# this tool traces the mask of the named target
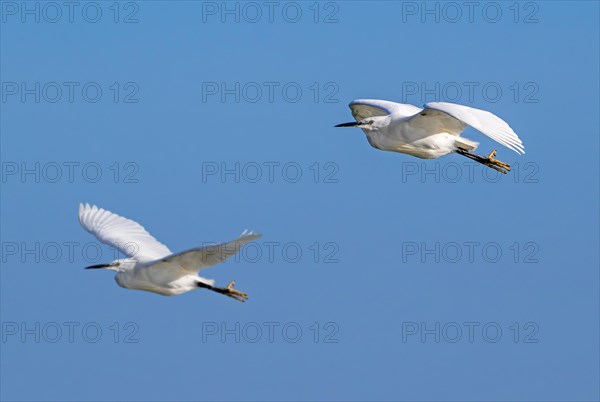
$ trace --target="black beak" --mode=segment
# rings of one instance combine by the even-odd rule
[[[333,127],[351,127],[358,126],[362,123],[358,121],[354,121],[356,122],[351,122],[339,124]]]
[[[84,269],[95,269],[106,268],[110,266],[110,264],[96,264],[98,265],[93,265],[85,267]]]

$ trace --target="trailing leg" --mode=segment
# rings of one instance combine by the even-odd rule
[[[197,286],[203,288],[208,289],[235,299],[241,302],[245,302],[248,298],[248,295],[245,293],[237,290],[233,288],[235,281],[231,281],[225,288],[221,287],[212,286],[202,282],[197,282]]]
[[[488,156],[484,156],[473,153],[463,148],[458,147],[456,153],[460,154],[486,166],[496,170],[506,175],[510,169],[510,165],[495,159],[496,151],[497,150],[493,150]]]

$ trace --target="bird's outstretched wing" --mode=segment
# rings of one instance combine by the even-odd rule
[[[249,231],[244,231],[239,238],[229,242],[215,245],[211,245],[192,249],[178,253],[162,259],[162,262],[176,264],[188,272],[193,273],[213,265],[223,262],[228,258],[238,253],[242,246],[262,236],[261,234]]]
[[[407,104],[402,104],[383,100],[367,99],[358,99],[351,102],[349,106],[355,119],[359,121],[369,117],[378,116],[386,116],[392,114],[401,118],[412,116],[420,112],[422,109],[413,105]]]
[[[91,206],[87,204],[80,204],[79,211],[79,220],[84,229],[94,235],[97,239],[103,243],[116,248],[123,253],[141,262],[148,262],[156,260],[172,254],[170,250],[151,235],[140,225],[133,221],[110,212],[96,206]]]
[[[474,128],[499,143],[520,154],[524,154],[524,147],[520,139],[507,123],[490,112],[461,105],[443,102],[431,102],[426,104],[422,113],[415,116],[410,120],[428,118],[428,110],[432,112],[431,118],[436,112],[442,112]],[[449,133],[459,135],[461,130],[457,132],[451,132]],[[458,128],[461,126],[454,124]],[[451,123],[447,126],[453,126]]]

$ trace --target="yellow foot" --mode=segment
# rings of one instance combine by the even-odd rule
[[[510,171],[510,165],[506,163],[500,161],[494,158],[496,157],[497,151],[493,150],[487,157],[488,160],[491,164],[496,166],[507,171]],[[501,170],[498,170],[504,173],[508,173]]]
[[[235,299],[239,301],[244,302],[248,299],[248,294],[245,293],[237,290],[232,287],[235,285],[235,281],[231,281],[227,286],[226,288],[226,292],[224,294]]]

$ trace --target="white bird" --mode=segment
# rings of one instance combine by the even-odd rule
[[[351,102],[349,106],[356,121],[337,125],[334,127],[360,127],[366,135],[370,144],[380,150],[403,153],[426,159],[431,159],[452,153],[457,153],[504,173],[510,171],[510,165],[495,159],[496,151],[492,151],[487,157],[470,152],[478,147],[479,143],[459,136],[462,131],[469,125],[499,143],[520,154],[524,154],[524,147],[520,139],[507,123],[490,112],[452,103],[438,102],[427,103],[424,108],[382,100],[359,99]]]
[[[79,204],[79,220],[83,228],[95,236],[101,242],[117,249],[130,258],[119,259],[107,264],[99,264],[86,267],[86,269],[104,268],[116,272],[115,279],[119,286],[124,288],[142,290],[156,293],[166,296],[171,296],[202,288],[211,290],[243,302],[247,299],[248,295],[233,288],[235,282],[231,281],[227,287],[215,287],[214,281],[197,275],[198,271],[224,261],[239,252],[242,246],[260,237],[258,233],[244,231],[238,239],[225,243],[196,248],[174,254],[168,248],[153,237],[138,223],[95,206]]]

